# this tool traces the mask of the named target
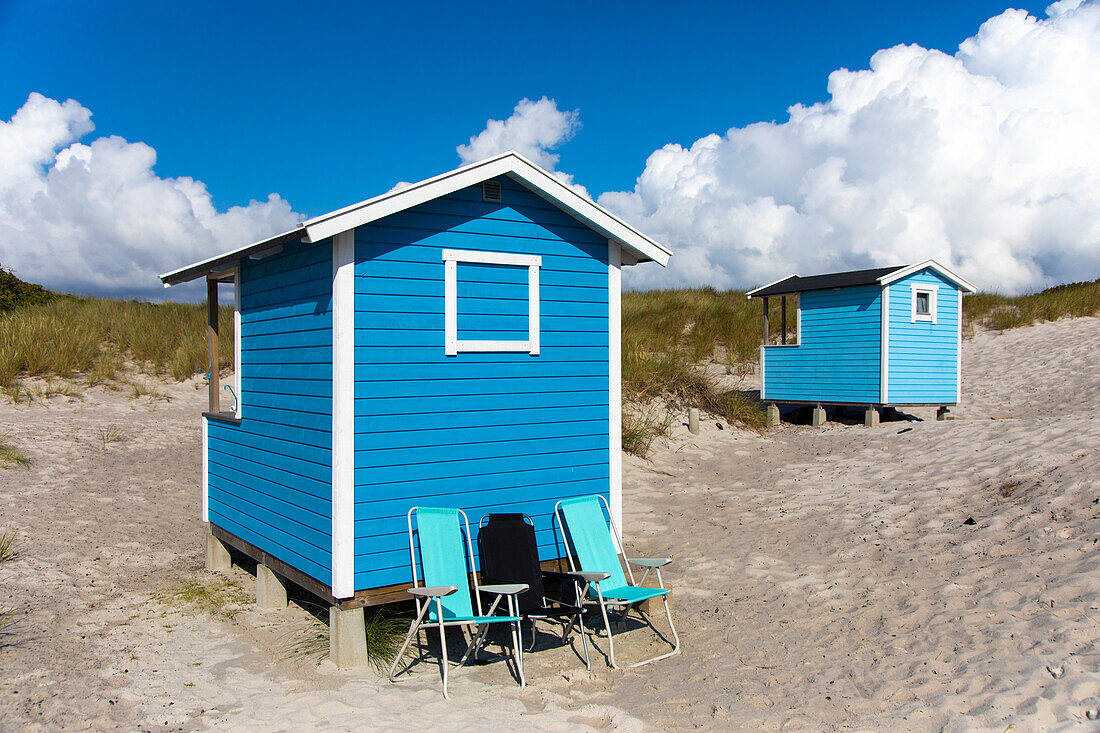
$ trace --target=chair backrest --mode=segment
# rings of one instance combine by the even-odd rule
[[[478,544],[482,581],[489,583],[526,583],[530,588],[518,596],[519,612],[528,611],[544,607],[545,590],[534,528],[524,514],[516,513],[487,514],[479,523]]]
[[[605,517],[598,495],[578,498],[563,500],[558,503],[559,525],[563,518],[565,525],[562,532],[567,543],[566,550],[574,554],[582,572],[608,572],[610,576],[600,588],[614,588],[628,585],[608,521]]]
[[[474,616],[471,600],[469,578],[472,549],[469,539],[469,526],[465,513],[458,509],[445,508],[413,507],[408,514],[411,559],[414,585],[419,585],[418,578],[412,518],[416,515],[416,535],[419,545],[424,586],[457,586],[458,591],[441,599],[444,620]],[[430,616],[435,621],[435,602],[430,604]],[[477,579],[474,573],[475,597],[477,592]],[[467,541],[463,542],[463,525]],[[480,615],[480,599],[478,598],[478,615]]]

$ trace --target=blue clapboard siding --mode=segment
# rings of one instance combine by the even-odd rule
[[[956,287],[932,270],[925,270],[890,284],[890,323],[889,328],[888,401],[894,403],[956,403],[957,357],[960,295]],[[937,286],[937,323],[912,322],[912,289],[913,284]]]
[[[881,308],[881,288],[873,285],[801,293],[801,343],[796,346],[769,346],[764,349],[764,399],[771,400],[871,403],[880,402]]]
[[[209,521],[326,584],[331,584],[331,541],[332,251],[331,240],[312,245],[288,244],[282,253],[257,261],[244,260],[241,269],[242,423],[238,425],[209,421]]]
[[[462,507],[475,525],[484,514],[495,511],[525,512],[534,518],[542,558],[559,557],[551,524],[554,502],[567,497],[609,492],[607,240],[508,178],[502,177],[503,203],[483,203],[480,186],[460,191],[356,229],[356,317],[355,588],[370,588],[410,581],[405,513],[413,506]],[[444,248],[540,255],[540,356],[523,353],[462,353],[447,358],[444,351]],[[527,340],[528,268],[458,263],[458,326],[460,339]]]

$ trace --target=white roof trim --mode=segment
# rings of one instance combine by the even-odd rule
[[[203,276],[203,266],[222,266],[228,260],[234,260],[263,250],[268,243],[275,246],[291,239],[300,239],[307,243],[313,243],[501,175],[506,175],[532,189],[536,194],[567,212],[604,236],[619,243],[632,259],[639,261],[653,261],[665,267],[671,255],[670,251],[590,199],[580,194],[551,174],[513,150],[482,160],[306,221],[293,230],[177,269],[159,276],[166,286]],[[188,273],[181,279],[180,274],[193,270],[199,274]]]
[[[501,175],[507,175],[533,189],[538,195],[565,210],[605,236],[620,242],[622,246],[641,260],[652,260],[665,267],[672,253],[599,205],[578,193],[551,174],[517,153],[510,151],[338,210],[304,222],[307,242],[315,242]]]
[[[926,268],[932,269],[964,291],[972,293],[976,292],[976,286],[948,269],[934,260],[930,259],[921,263],[908,266],[887,274],[878,280],[884,286],[901,279]]]
[[[793,277],[799,277],[796,273],[778,279],[750,291],[746,294],[748,299],[752,299],[753,295],[756,293]]]

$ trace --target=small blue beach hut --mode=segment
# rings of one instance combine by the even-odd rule
[[[795,275],[748,292],[749,297],[763,300],[764,323],[760,362],[761,399],[772,404],[768,411],[773,422],[779,418],[774,403],[807,403],[815,405],[814,424],[824,420],[823,405],[865,405],[868,425],[877,422],[879,407],[938,405],[942,417],[947,406],[959,403],[961,391],[961,306],[963,293],[974,293],[974,285],[931,259],[918,264],[802,277]],[[774,297],[781,297],[783,320],[778,344],[769,344],[768,303]],[[796,337],[790,344],[786,324],[786,298],[797,297]]]
[[[606,496],[621,527],[620,268],[644,262],[667,263],[671,252],[517,153],[505,153],[307,221],[291,231],[160,276],[166,287],[205,277],[208,286],[210,405],[203,417],[203,519],[209,523],[208,564],[228,563],[228,546],[258,561],[258,587],[290,579],[344,612],[409,597],[404,591],[411,580],[405,515],[414,504],[460,507],[475,521],[487,512],[525,512],[534,520],[543,561],[557,558],[551,518],[555,501],[588,493]],[[233,287],[235,307],[236,401],[222,394],[218,379],[216,309],[219,283]]]

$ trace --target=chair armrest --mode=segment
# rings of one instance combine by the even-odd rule
[[[664,567],[672,562],[672,558],[627,558],[627,562],[633,565],[642,567],[655,568]]]
[[[543,571],[545,576],[563,578],[585,582],[598,582],[606,579],[610,577],[610,573],[606,572],[567,572]]]
[[[509,584],[501,584],[483,585],[479,586],[479,590],[485,592],[503,595],[515,595],[526,591],[530,588],[528,584],[520,583],[513,583]]]
[[[455,586],[439,586],[435,587],[420,587],[407,589],[407,592],[415,596],[430,598],[448,596],[454,593],[459,589]]]

